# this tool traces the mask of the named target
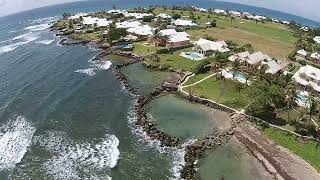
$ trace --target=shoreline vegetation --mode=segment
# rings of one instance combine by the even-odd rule
[[[57,33],[57,36],[62,37],[60,45],[85,45],[91,41],[104,51],[96,56],[95,60],[102,60],[106,55],[113,54],[126,57],[131,61],[116,65],[113,71],[115,77],[121,81],[124,86],[132,95],[137,96],[133,108],[137,116],[136,125],[141,128],[150,138],[161,142],[161,146],[172,147],[181,147],[182,143],[180,139],[171,136],[165,132],[156,128],[155,124],[147,120],[145,109],[146,105],[153,99],[168,93],[176,92],[190,102],[204,105],[230,114],[228,121],[232,124],[231,128],[211,134],[190,144],[185,147],[185,165],[181,171],[181,179],[197,179],[197,161],[205,156],[206,151],[225,145],[231,137],[236,137],[246,148],[263,166],[275,179],[319,179],[320,163],[316,155],[319,153],[317,136],[311,133],[301,134],[297,132],[289,133],[296,130],[296,126],[291,125],[289,111],[284,112],[289,119],[285,119],[287,126],[283,128],[285,131],[273,127],[273,122],[249,111],[248,107],[255,103],[251,100],[256,94],[249,98],[247,94],[249,90],[254,91],[249,86],[219,77],[221,69],[231,66],[241,72],[246,71],[245,75],[254,77],[249,81],[264,81],[268,86],[275,84],[273,90],[282,92],[282,87],[277,87],[277,77],[262,76],[261,72],[253,73],[234,64],[227,63],[225,54],[216,54],[214,58],[208,60],[194,61],[178,56],[181,52],[192,51],[191,46],[172,50],[156,46],[146,38],[138,36],[138,40],[123,40],[128,33],[115,27],[114,23],[119,19],[122,21],[131,20],[116,13],[98,12],[89,15],[104,18],[111,18],[113,22],[107,27],[99,27],[95,24],[79,27],[81,16],[76,19],[69,20],[72,14],[64,14],[62,19],[58,21],[50,28]],[[216,14],[188,7],[166,7],[161,6],[149,8],[135,8],[131,12],[140,13],[153,13],[151,20],[143,17],[142,21],[154,27],[168,25],[166,21],[162,22],[152,21],[155,17],[162,13],[172,16],[186,16],[201,26],[193,28],[180,28],[190,34],[192,40],[204,37],[211,40],[230,38],[228,44],[232,52],[247,50],[252,52],[263,48],[265,52],[277,58],[286,58],[291,51],[296,47],[296,42],[299,38],[297,34],[297,24],[286,25],[273,22],[270,18],[264,21],[246,19],[225,15]],[[177,76],[164,82],[147,95],[141,95],[135,87],[131,85],[121,70],[124,67],[139,62],[149,68],[174,72]],[[133,48],[125,49],[119,48],[119,43],[133,43]],[[297,63],[289,61],[289,64],[295,67]],[[269,99],[267,105],[262,108],[270,108]],[[267,138],[269,138],[284,147],[279,146]],[[259,43],[258,37],[266,40]],[[182,84],[189,86],[183,90]],[[311,127],[312,123],[308,123],[306,128]],[[314,114],[310,113],[310,117],[316,118]],[[258,111],[261,109],[251,109],[251,111]],[[278,119],[277,115],[269,117]],[[294,68],[290,66],[289,72]],[[274,96],[281,97],[270,92]],[[275,127],[281,126],[276,123]],[[254,119],[251,115],[258,117]],[[289,103],[289,107],[294,106]],[[305,124],[300,124],[303,128]]]

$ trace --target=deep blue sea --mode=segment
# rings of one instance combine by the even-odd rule
[[[241,10],[288,20],[293,20],[311,26],[320,24],[307,19],[278,12],[254,7],[214,1],[150,0],[103,0],[72,3],[42,8],[0,18],[0,179],[111,179],[174,179],[179,177],[179,170],[183,162],[183,149],[164,149],[158,148],[157,143],[148,141],[145,136],[131,125],[135,117],[130,110],[134,97],[124,90],[120,82],[113,77],[112,72],[114,65],[122,61],[120,57],[109,57],[105,63],[97,64],[91,60],[99,51],[95,49],[81,46],[58,46],[59,39],[49,30],[49,23],[59,18],[63,12],[86,12],[110,9],[114,5],[120,8],[126,8],[159,4],[176,5],[193,5],[201,7]],[[146,87],[152,87],[160,83],[154,79],[163,79],[167,74],[149,71],[138,65],[128,69],[127,73],[132,74],[133,82],[141,82],[142,89]],[[179,113],[189,110],[191,106],[187,104],[174,112]],[[204,117],[194,111],[192,115],[195,119]],[[156,114],[161,114],[160,110],[155,110]],[[174,119],[175,115],[171,115],[170,120]]]

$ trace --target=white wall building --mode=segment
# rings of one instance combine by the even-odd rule
[[[226,52],[230,51],[227,44],[226,45],[225,41],[211,41],[206,39],[202,39],[202,38],[200,39],[194,43],[194,50],[199,53],[205,55],[207,55],[216,52]]]
[[[176,26],[185,26],[183,27],[192,26],[196,26],[198,25],[194,23],[190,20],[189,20],[178,19],[173,22]]]
[[[142,26],[137,26],[127,29],[127,33],[128,32],[135,35],[142,36],[147,36],[152,35],[155,31],[155,29],[150,27],[149,25],[140,25]]]
[[[320,43],[320,36],[316,36],[312,39],[317,43]]]
[[[124,28],[126,29],[136,27],[141,25],[142,24],[138,21],[122,21],[124,22],[120,22],[116,23],[116,27],[119,28]]]
[[[306,89],[311,89],[319,93],[320,91],[320,69],[314,67],[309,65],[305,65],[307,66],[300,67],[300,69],[293,75],[292,79],[298,84]]]

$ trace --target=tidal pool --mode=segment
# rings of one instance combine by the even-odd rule
[[[205,137],[208,133],[216,131],[230,126],[228,119],[228,114],[217,110],[212,109],[202,105],[196,104],[191,103],[184,99],[173,94],[169,94],[155,99],[149,104],[147,112],[148,112],[149,120],[154,122],[159,128],[171,135],[183,139],[196,138],[200,138]]]

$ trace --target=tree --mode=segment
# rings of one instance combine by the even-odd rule
[[[193,71],[195,74],[199,74],[208,72],[210,69],[211,68],[206,65],[210,64],[210,61],[208,60],[203,60],[203,61],[194,67]]]
[[[116,41],[118,40],[122,37],[127,35],[127,33],[126,29],[120,28],[116,28],[114,24],[112,24],[109,26],[109,30],[107,36],[107,42],[109,43],[113,43],[111,42]]]
[[[151,22],[154,18],[154,16],[144,16],[142,20],[144,21],[142,22]]]
[[[231,17],[230,21],[231,19],[231,25],[235,19],[234,15],[233,17],[232,15]]]
[[[314,98],[310,98],[309,102],[308,113],[310,120],[309,118],[310,122],[309,120],[310,123],[312,119],[312,115],[317,112],[318,108],[318,103]]]
[[[181,18],[181,15],[179,14],[174,13],[172,16],[172,19],[176,19],[174,20]]]
[[[289,122],[291,122],[290,112],[293,108],[293,106],[295,103],[297,95],[296,89],[295,89],[294,85],[290,84],[289,84],[286,89],[286,101],[285,99],[287,106],[287,113]]]
[[[212,28],[213,27],[216,27],[217,23],[215,19],[213,19],[210,24]]]

